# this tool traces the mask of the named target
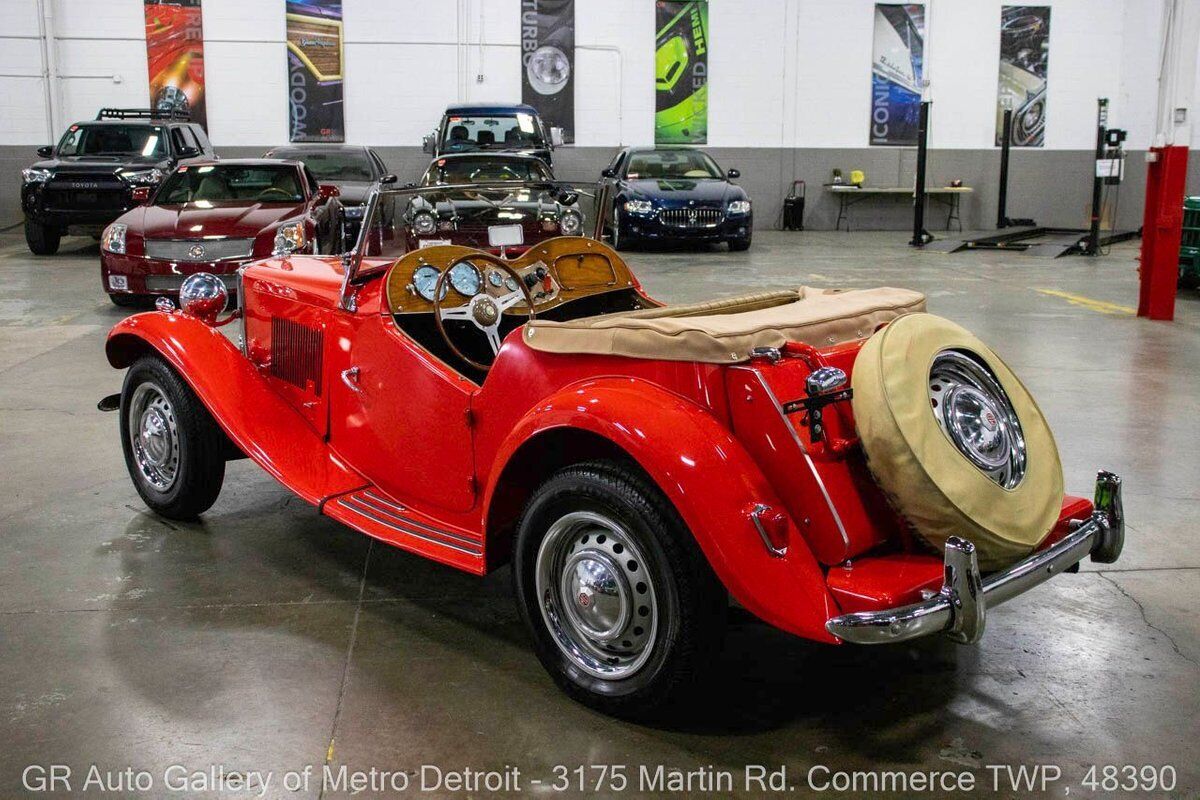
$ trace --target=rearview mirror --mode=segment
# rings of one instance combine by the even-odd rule
[[[559,147],[564,145],[564,131],[562,127],[550,127],[550,135],[551,145],[554,147]]]
[[[736,169],[729,169],[727,173],[727,177],[731,179],[738,179],[741,175],[740,171]]]
[[[51,158],[54,153],[54,147],[49,145],[37,148],[37,155],[44,158]]]
[[[604,168],[601,173],[602,177],[607,178],[616,178],[615,171],[611,168]]]
[[[330,184],[319,184],[318,189],[318,196],[324,200],[340,196],[340,190],[336,185]]]
[[[141,186],[137,187],[134,187],[131,192],[131,199],[137,203],[144,203],[149,200],[151,192],[151,187],[147,186]]]
[[[428,154],[431,154],[435,151],[433,146],[436,133],[423,136],[422,145],[423,151]]]

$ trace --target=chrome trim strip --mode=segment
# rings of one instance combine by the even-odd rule
[[[823,481],[802,441],[799,437],[787,416],[783,411],[782,406],[759,370],[747,367],[738,366],[731,369],[751,372],[756,376],[766,394],[770,398],[775,409],[793,440],[800,450],[809,469],[827,505],[845,545],[848,554],[850,547],[850,541],[842,520]]]
[[[362,497],[371,499],[375,501],[380,505],[384,506],[393,510],[399,514],[405,514],[409,510],[404,506],[394,502],[383,496],[376,494],[371,488],[357,493]]]
[[[1054,575],[1069,569],[1087,557],[1099,563],[1111,563],[1119,557],[1124,541],[1124,523],[1120,477],[1102,470],[1097,476],[1095,509],[1091,517],[1050,547],[1034,554],[1006,570],[992,574],[981,581],[972,544],[956,537],[948,539],[946,555],[946,582],[938,595],[928,601],[880,611],[851,613],[832,618],[825,623],[827,631],[841,640],[857,644],[895,643],[941,632],[962,643],[976,642],[984,629],[986,609],[1003,603],[1044,582]]]
[[[374,510],[379,513],[393,517],[400,525],[409,526],[471,546],[481,547],[482,543],[478,539],[474,539],[467,536],[440,529],[392,511],[381,502],[367,496],[370,493],[359,493],[348,498],[355,503],[363,505]]]
[[[342,497],[337,500],[338,504],[361,516],[372,520],[392,530],[469,555],[477,557],[482,556],[482,548],[476,549],[471,549],[448,542],[442,541],[398,525],[393,522],[378,516],[380,510],[367,506],[360,507],[353,497],[349,498]]]

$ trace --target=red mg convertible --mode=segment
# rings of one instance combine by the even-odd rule
[[[454,244],[403,252],[403,238],[380,234],[382,209],[420,190],[374,191],[355,250],[340,256],[292,254],[257,261],[239,270],[238,307],[223,317],[226,289],[216,277],[194,275],[182,286],[180,306],[132,316],[113,328],[106,346],[111,365],[127,370],[121,394],[100,404],[119,411],[121,440],[132,481],[149,508],[168,518],[193,518],[215,503],[229,458],[247,456],[322,513],[380,540],[480,576],[511,561],[516,597],[540,660],[569,695],[612,714],[644,714],[690,689],[718,646],[731,599],[764,621],[799,636],[829,644],[898,642],[939,633],[968,644],[982,636],[987,611],[1088,558],[1108,564],[1121,553],[1124,535],[1119,477],[1101,471],[1092,500],[1065,494],[1056,443],[1029,392],[993,352],[963,328],[925,312],[921,294],[889,288],[840,291],[794,288],[692,305],[666,306],[647,296],[619,254],[596,239],[575,236],[544,240],[513,261]]]

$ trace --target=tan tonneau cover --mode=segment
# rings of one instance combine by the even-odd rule
[[[531,348],[550,353],[611,355],[640,358],[711,363],[734,363],[746,360],[752,347],[780,347],[787,341],[802,341],[819,347],[869,337],[879,325],[907,313],[925,311],[925,296],[919,292],[895,288],[836,290],[802,287],[797,290],[776,291],[705,303],[663,307],[596,316],[563,322],[536,320],[525,325],[524,340]]]

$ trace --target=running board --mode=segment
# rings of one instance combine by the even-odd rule
[[[328,498],[321,505],[322,513],[372,537],[417,554],[481,576],[485,571],[485,565],[482,539],[479,534],[455,528],[451,529],[388,498],[374,486],[368,487]]]

